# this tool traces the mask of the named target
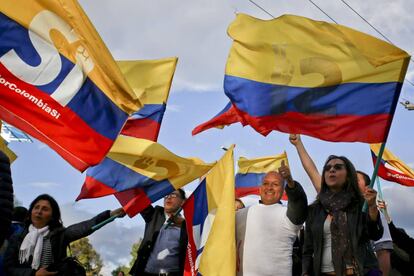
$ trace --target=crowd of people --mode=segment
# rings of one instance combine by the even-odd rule
[[[235,200],[236,218],[236,275],[342,275],[413,275],[414,261],[414,240],[402,229],[396,227],[389,217],[384,216],[382,211],[387,209],[385,202],[377,199],[377,192],[369,186],[370,180],[368,175],[361,171],[357,171],[351,161],[345,157],[332,155],[327,158],[321,175],[298,135],[291,134],[289,140],[296,148],[303,166],[317,193],[316,199],[309,204],[305,191],[300,184],[292,179],[290,169],[284,164],[277,170],[266,174],[260,187],[260,203],[246,207],[241,199]],[[38,195],[27,209],[20,207],[13,208],[13,192],[10,165],[6,156],[0,151],[0,242],[1,248],[0,275],[33,276],[62,275],[58,263],[66,257],[66,248],[72,242],[93,233],[96,225],[112,216],[125,216],[122,208],[111,211],[107,210],[88,220],[66,227],[62,224],[59,206],[54,198],[46,194]],[[145,222],[144,236],[138,250],[137,258],[129,275],[163,275],[174,276],[183,275],[187,244],[186,219],[179,213],[187,195],[181,188],[164,197],[164,206],[150,206],[140,213]],[[284,191],[288,199],[287,204],[282,204],[281,200]],[[362,206],[367,203],[366,211]]]

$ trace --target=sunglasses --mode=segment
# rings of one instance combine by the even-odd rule
[[[345,168],[345,164],[336,164],[332,165],[325,165],[324,170],[325,171],[330,171],[333,167],[336,170],[341,170]]]
[[[180,195],[175,193],[171,193],[171,194],[165,196],[164,199],[172,198],[176,198],[180,197]]]

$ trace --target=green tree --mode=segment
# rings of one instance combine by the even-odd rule
[[[129,268],[132,268],[132,266],[137,258],[138,250],[141,244],[142,240],[142,238],[141,237],[138,241],[133,244],[131,250],[130,255],[131,253],[131,260],[129,264]]]
[[[82,264],[86,271],[86,276],[98,276],[101,269],[103,265],[99,254],[98,254],[90,243],[88,238],[85,237],[74,242],[70,243],[70,248],[73,256],[77,258]]]
[[[118,276],[118,274],[120,271],[124,272],[125,275],[130,275],[128,274],[134,263],[137,258],[138,249],[142,241],[142,239],[141,237],[138,241],[133,244],[131,250],[130,255],[131,253],[131,259],[128,266],[123,265],[118,267],[110,273],[114,276]]]

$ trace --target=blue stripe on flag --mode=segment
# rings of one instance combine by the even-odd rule
[[[255,187],[260,186],[262,182],[265,175],[265,173],[249,173],[245,174],[237,173],[235,179],[235,186],[236,188],[249,187]]]
[[[294,87],[265,83],[255,81],[238,77],[226,75],[224,82],[225,93],[238,108],[252,116],[265,116],[282,114],[288,112],[297,112],[305,114],[316,113],[330,115],[358,115],[387,114],[390,112],[396,92],[402,84],[398,82],[378,83],[344,83],[335,86],[310,88]]]
[[[151,199],[156,197],[160,192],[159,190],[165,189],[169,186],[173,187],[168,180],[161,181],[157,181],[148,177],[138,173],[131,169],[107,157],[105,157],[103,161],[98,165],[93,167],[87,170],[87,175],[103,183],[119,192],[134,188],[143,188],[144,190],[148,189],[148,195]],[[153,186],[159,186],[160,188],[149,188]]]

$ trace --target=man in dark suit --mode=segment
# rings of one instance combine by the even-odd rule
[[[138,250],[138,257],[130,271],[130,275],[149,275],[147,276],[157,275],[174,276],[183,275],[185,258],[187,243],[187,236],[185,222],[183,218],[178,214],[180,209],[186,198],[185,193],[181,188],[164,197],[164,207],[158,206],[154,207],[150,206],[140,213],[146,222],[144,237]]]

